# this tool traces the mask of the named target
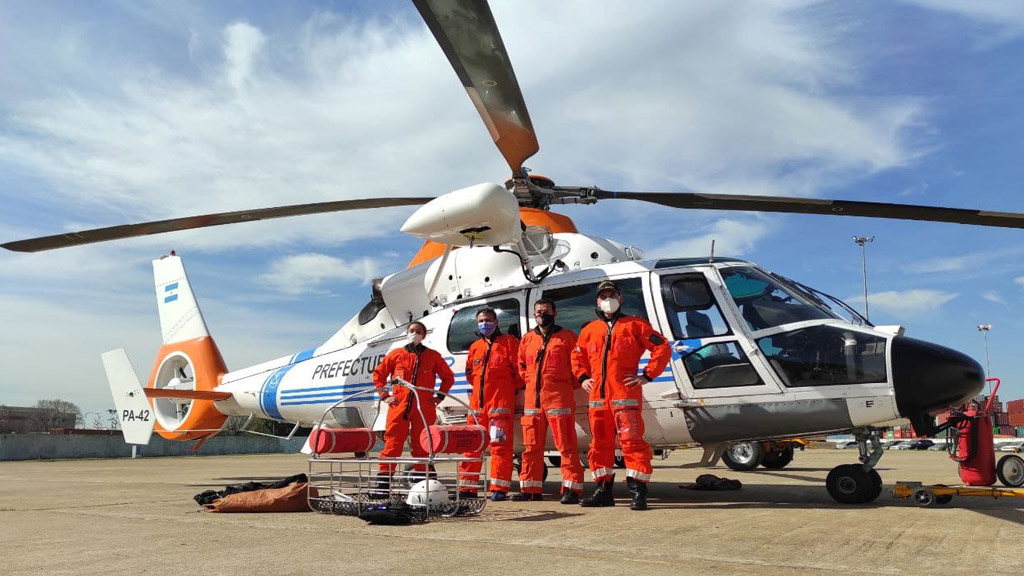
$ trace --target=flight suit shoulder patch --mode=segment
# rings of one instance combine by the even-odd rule
[[[649,341],[656,346],[661,346],[667,342],[657,334],[650,334]]]

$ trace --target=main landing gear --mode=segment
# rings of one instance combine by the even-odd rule
[[[826,479],[826,486],[829,493],[837,502],[848,504],[862,504],[874,501],[880,494],[882,490],[882,479],[874,468],[884,453],[875,430],[858,431],[856,438],[858,444],[860,464],[849,464],[837,466],[831,470]]]

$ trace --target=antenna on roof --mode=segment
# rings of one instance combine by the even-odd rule
[[[714,255],[715,239],[713,238],[711,242],[711,249],[709,259],[709,263],[713,263],[714,259]]]

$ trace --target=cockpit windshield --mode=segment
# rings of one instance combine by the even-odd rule
[[[826,307],[835,315],[853,324],[864,326],[874,326],[850,306],[838,298],[788,278],[772,273],[771,276],[783,282],[787,283],[804,292],[816,302],[820,305]]]
[[[769,275],[753,267],[730,267],[720,269],[725,285],[751,331],[756,331],[783,325],[811,320],[842,318],[821,301],[818,297],[792,285],[786,281]]]

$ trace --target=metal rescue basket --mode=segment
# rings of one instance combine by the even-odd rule
[[[310,435],[309,482],[309,502],[312,510],[323,513],[367,517],[376,512],[392,512],[412,522],[425,522],[432,518],[473,515],[480,513],[486,504],[487,471],[486,460],[482,453],[487,447],[487,435],[483,427],[431,425],[427,423],[416,389],[452,398],[472,413],[468,405],[453,396],[431,388],[416,387],[403,379],[389,381],[389,391],[398,386],[410,390],[409,400],[416,409],[412,417],[419,417],[424,424],[424,445],[428,453],[427,457],[405,456],[381,459],[372,449],[377,439],[372,429],[363,427],[360,417],[347,417],[357,410],[344,404],[355,398],[377,393],[373,387],[343,397],[326,410]],[[459,480],[459,463],[474,463],[481,467],[475,481]],[[342,428],[330,428],[323,423],[329,414]],[[482,452],[478,458],[464,457],[462,452]],[[390,473],[381,471],[381,464],[392,465]],[[376,416],[381,415],[379,401]],[[338,453],[352,453],[351,458]]]

